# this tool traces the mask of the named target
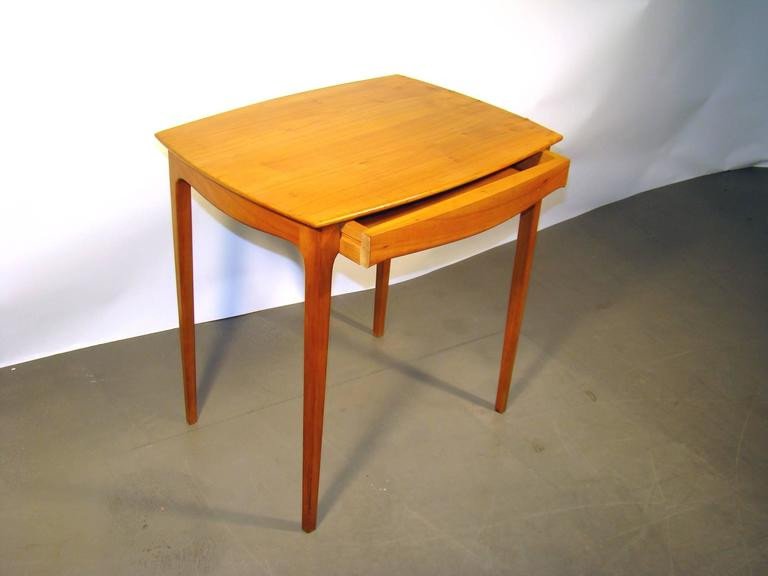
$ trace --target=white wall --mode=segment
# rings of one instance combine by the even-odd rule
[[[531,118],[566,135],[558,149],[573,158],[570,186],[545,204],[544,227],[639,191],[710,172],[768,161],[766,2],[576,1],[350,2],[326,1],[110,2],[72,0],[15,2],[4,7],[0,21],[1,74],[0,105],[2,175],[0,245],[0,367],[72,349],[171,328],[177,325],[165,151],[152,137],[156,131],[220,111],[296,91],[390,73],[402,73],[464,92]],[[198,322],[301,300],[302,270],[295,250],[287,244],[228,221],[200,201],[193,212]],[[471,240],[394,262],[393,273],[399,280],[460,259],[514,237],[514,226],[506,225]],[[338,258],[334,286],[337,293],[371,286],[374,275]]]

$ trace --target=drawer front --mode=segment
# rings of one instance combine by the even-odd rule
[[[507,169],[449,191],[415,203],[346,223],[342,228],[340,252],[352,260],[367,267],[385,260],[449,243],[482,232],[515,216],[567,182],[569,159],[549,151],[537,154]]]

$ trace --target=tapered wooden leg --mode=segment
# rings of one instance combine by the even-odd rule
[[[191,189],[189,183],[175,177],[171,172],[171,193],[176,272],[178,310],[180,330],[180,340],[186,419],[189,424],[194,424],[197,420],[196,379],[194,306],[191,201]]]
[[[507,402],[523,316],[527,290],[532,266],[541,203],[540,201],[521,213],[520,217],[514,265],[509,299],[499,379],[495,409],[498,413],[502,413],[506,410]]]
[[[302,516],[302,529],[306,532],[311,532],[316,528],[323,425],[324,406],[329,332],[332,269],[339,245],[339,232],[337,226],[317,231],[309,230],[302,234],[301,249],[304,257],[305,275],[304,348],[304,392],[303,447]]]
[[[377,264],[376,271],[375,301],[374,306],[373,331],[374,336],[379,337],[384,334],[387,304],[389,283],[391,259],[388,259]]]

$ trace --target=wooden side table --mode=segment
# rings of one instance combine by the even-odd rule
[[[191,213],[191,186],[223,212],[245,224],[293,242],[303,255],[305,276],[302,528],[309,533],[316,528],[329,328],[332,267],[338,252],[366,267],[377,264],[373,332],[377,337],[383,335],[391,258],[466,238],[521,214],[495,409],[505,411],[531,267],[542,197],[565,185],[570,161],[548,150],[563,137],[526,119],[461,94],[403,76],[389,76],[311,91],[263,102],[162,131],[156,136],[169,149],[169,159],[184,391],[187,422],[193,425],[197,421]]]

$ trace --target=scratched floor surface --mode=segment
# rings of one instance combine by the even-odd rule
[[[198,347],[202,412],[196,428],[184,425],[175,332],[160,333],[0,369],[0,575],[309,574],[422,575],[542,574],[768,575],[768,170],[752,169],[706,177],[635,196],[541,232],[508,413],[499,416],[492,409],[513,246],[502,247],[391,289],[388,332],[380,341],[369,336],[371,292],[334,298],[318,532],[306,536],[300,530],[301,305],[293,306],[200,326]]]

